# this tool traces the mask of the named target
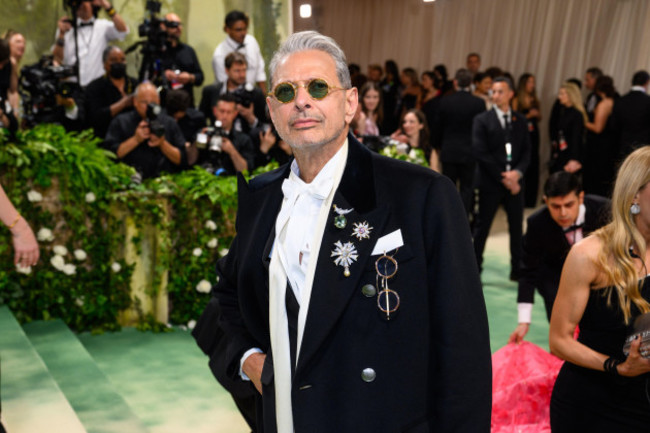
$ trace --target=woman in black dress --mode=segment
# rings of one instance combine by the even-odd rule
[[[534,208],[538,204],[537,197],[539,186],[539,130],[538,123],[541,119],[540,102],[536,93],[536,84],[535,75],[528,73],[523,73],[519,79],[515,98],[513,100],[513,109],[520,112],[526,116],[531,145],[531,156],[529,165],[524,175],[525,186],[524,190],[526,207]]]
[[[587,132],[583,157],[583,176],[584,192],[609,197],[615,173],[615,163],[617,156],[618,139],[612,123],[611,115],[616,95],[616,91],[611,76],[602,76],[597,79],[594,90],[600,99],[594,110],[594,121],[586,123]]]
[[[573,173],[578,173],[582,168],[582,152],[584,136],[584,126],[587,120],[587,116],[582,101],[579,88],[573,83],[566,82],[559,88],[558,97],[560,104],[557,116],[553,116],[552,120],[549,124],[549,133],[552,144],[549,170],[551,174],[562,170]]]
[[[650,432],[650,360],[641,356],[639,349],[642,340],[632,328],[635,319],[642,314],[650,312],[650,276],[647,271],[650,260],[650,147],[646,146],[630,154],[619,170],[612,201],[612,222],[576,244],[567,256],[552,314],[549,337],[549,345],[553,353],[566,361],[557,378],[551,400],[551,428],[554,433],[572,432]],[[627,358],[622,350],[628,335],[633,337]],[[574,341],[573,334],[577,325],[580,331],[578,339]]]

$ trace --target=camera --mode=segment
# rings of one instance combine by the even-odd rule
[[[165,127],[163,123],[158,120],[158,118],[161,112],[161,108],[158,104],[152,103],[147,104],[146,117],[149,127],[152,134],[158,137],[163,137],[165,133]]]
[[[160,26],[166,22],[158,17],[161,9],[161,2],[154,0],[147,0],[145,7],[145,13],[149,14],[138,27],[138,36],[143,39],[133,44],[125,50],[125,55],[139,48],[142,56],[142,61],[139,70],[139,74],[138,78],[140,82],[148,80],[158,85],[162,77],[158,60],[161,58],[166,49],[166,43],[167,35],[165,30]]]
[[[254,88],[250,83],[246,83],[244,87],[241,87],[230,93],[234,96],[236,103],[250,109],[253,99],[252,92]]]
[[[197,141],[197,148],[202,149],[206,149],[210,152],[222,152],[222,138],[227,137],[227,133],[223,129],[221,121],[217,120],[214,124],[214,127],[207,127],[204,132],[197,134],[196,143]]]
[[[24,117],[28,125],[33,125],[42,121],[44,116],[51,114],[57,105],[56,96],[70,97],[80,86],[76,83],[62,80],[76,75],[76,66],[53,66],[52,56],[43,56],[37,63],[21,68],[19,81],[20,93],[23,99]]]

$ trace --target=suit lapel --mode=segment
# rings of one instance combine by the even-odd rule
[[[308,312],[296,370],[296,377],[317,351],[343,313],[358,285],[358,281],[367,265],[373,248],[384,227],[388,217],[388,209],[384,206],[377,206],[376,201],[371,154],[350,135],[348,159],[342,179],[333,199],[333,204],[342,209],[354,209],[346,215],[347,225],[342,229],[336,228],[334,224],[336,213],[332,210],[328,216],[319,253]],[[344,267],[335,265],[332,253],[338,240],[342,243],[352,242],[358,253],[358,259],[350,267],[350,277],[344,277]],[[360,240],[353,236],[353,224],[366,222],[373,228],[368,239]]]

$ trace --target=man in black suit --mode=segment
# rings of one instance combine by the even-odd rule
[[[273,93],[266,100],[279,135],[294,149],[295,162],[255,178],[248,184],[240,177],[237,235],[227,256],[218,263],[219,282],[214,290],[221,316],[220,325],[229,340],[226,368],[231,379],[249,379],[259,392],[258,425],[267,433],[355,433],[413,431],[489,432],[491,404],[490,355],[485,307],[462,205],[451,182],[434,171],[371,153],[349,133],[349,125],[356,112],[358,101],[357,89],[352,87],[344,53],[332,39],[312,31],[292,34],[270,62]],[[197,326],[201,327],[215,315],[212,301]],[[204,336],[198,340],[199,345],[210,346],[211,338]]]
[[[247,133],[266,122],[266,107],[264,94],[258,87],[254,87],[246,82],[247,61],[244,55],[235,51],[227,55],[225,59],[225,68],[228,78],[225,83],[218,83],[207,86],[203,89],[199,109],[212,124],[216,119],[213,110],[220,98],[226,94],[233,94],[237,101],[238,115],[234,125],[236,131]]]
[[[479,269],[482,264],[484,248],[493,220],[499,205],[503,205],[507,214],[510,239],[511,265],[510,279],[517,280],[521,254],[521,248],[524,196],[521,190],[523,184],[522,179],[530,160],[530,142],[525,115],[511,110],[510,102],[515,92],[511,81],[504,77],[496,77],[492,87],[492,98],[494,106],[491,110],[476,116],[473,123],[473,148],[477,163],[475,184],[479,190],[479,207],[474,236],[474,246]]]
[[[619,159],[622,161],[626,156],[637,148],[641,146],[650,144],[650,97],[647,93],[650,75],[647,71],[642,70],[635,73],[632,80],[632,87],[629,93],[615,100],[612,114],[614,125],[619,135]]]
[[[607,223],[609,212],[609,200],[600,196],[590,195],[585,196],[579,177],[569,172],[561,171],[553,174],[548,178],[544,187],[544,199],[546,206],[538,210],[527,219],[527,231],[523,239],[523,251],[518,291],[518,325],[508,341],[518,343],[523,340],[529,329],[535,289],[537,289],[543,298],[549,321],[557,292],[563,264],[572,245]]]
[[[472,123],[475,116],[485,111],[485,102],[470,93],[471,73],[466,69],[458,69],[454,81],[456,92],[441,98],[439,109],[434,121],[433,134],[433,146],[439,150],[443,174],[450,178],[454,184],[458,184],[465,211],[470,214],[473,192],[473,183],[475,167],[475,160],[472,150]]]

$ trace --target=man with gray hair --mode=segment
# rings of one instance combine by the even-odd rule
[[[348,131],[358,106],[357,89],[351,86],[345,55],[333,39],[310,30],[294,34],[279,48],[270,64],[272,90],[267,99],[271,117],[281,138],[293,148],[294,162],[246,182],[240,176],[237,234],[227,256],[216,265],[220,279],[213,291],[214,296],[198,325],[198,344],[214,357],[226,357],[225,370],[231,380],[247,381],[259,391],[258,425],[265,433],[374,432],[490,432],[491,374],[487,316],[467,224],[463,224],[464,209],[450,180],[427,168],[380,156],[367,150]],[[216,314],[228,341],[227,350],[216,353],[210,350],[212,343],[206,324],[213,323]]]

